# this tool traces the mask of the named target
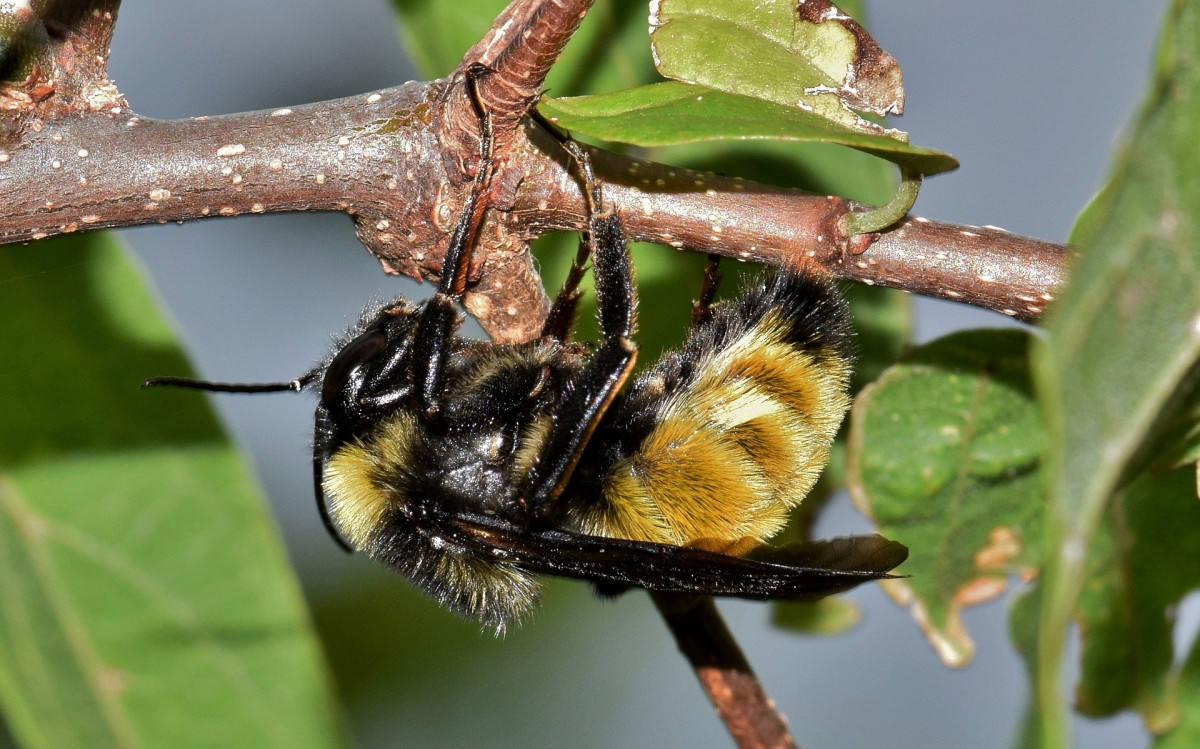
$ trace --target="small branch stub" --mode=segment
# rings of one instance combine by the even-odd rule
[[[18,131],[31,126],[38,119],[97,112],[119,113],[127,111],[128,105],[107,76],[108,53],[120,0],[87,0],[79,2],[52,2],[48,0],[35,1],[11,4],[12,12],[0,14],[0,70],[9,80],[0,83],[0,148]]]
[[[690,662],[703,689],[740,749],[796,749],[796,744],[790,733],[785,719],[775,708],[725,624],[710,597],[652,594],[652,598],[672,633],[680,650]]]

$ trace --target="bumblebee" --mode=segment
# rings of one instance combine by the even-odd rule
[[[754,598],[813,599],[885,576],[908,555],[905,547],[874,535],[774,548],[766,544],[817,480],[849,403],[847,388],[853,365],[847,307],[830,282],[790,268],[767,274],[743,288],[732,301],[713,304],[718,271],[711,261],[686,341],[622,388],[634,369],[636,298],[631,262],[617,211],[606,203],[585,151],[550,126],[576,167],[588,201],[588,226],[565,284],[555,299],[540,338],[523,344],[497,344],[458,337],[459,306],[491,164],[491,132],[488,114],[476,103],[482,126],[480,167],[450,241],[438,290],[424,305],[402,299],[368,308],[327,359],[290,384],[232,385],[165,377],[146,382],[228,392],[318,391],[313,462],[318,507],[329,530],[344,546],[392,566],[442,605],[499,632],[536,606],[540,573],[585,579],[609,595],[634,586],[654,591]],[[592,262],[601,338],[591,349],[569,340],[588,259]]]

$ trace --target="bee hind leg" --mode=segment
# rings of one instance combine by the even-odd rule
[[[699,297],[693,304],[691,315],[691,325],[695,327],[708,321],[711,317],[711,308],[715,298],[720,281],[722,277],[719,268],[720,256],[710,253],[707,257],[707,263]]]

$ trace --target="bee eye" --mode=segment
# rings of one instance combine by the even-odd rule
[[[326,370],[322,385],[322,401],[327,405],[332,403],[337,394],[348,381],[357,368],[371,359],[384,349],[386,342],[386,334],[381,330],[375,329],[363,333],[345,346],[341,350],[332,360]]]

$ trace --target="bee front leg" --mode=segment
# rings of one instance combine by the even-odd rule
[[[472,250],[486,204],[484,198],[491,180],[493,164],[493,132],[490,114],[480,99],[477,87],[479,79],[489,71],[485,66],[475,63],[466,69],[465,80],[466,91],[480,121],[480,151],[476,174],[468,192],[445,255],[438,289],[426,305],[419,319],[412,352],[413,378],[424,416],[432,419],[440,409],[445,367],[449,347],[459,323],[456,303],[460,301],[465,289]]]

